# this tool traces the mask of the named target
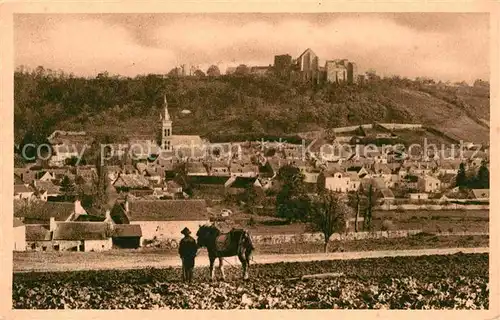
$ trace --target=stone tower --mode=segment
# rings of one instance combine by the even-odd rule
[[[162,150],[169,151],[173,150],[172,149],[172,122],[169,115],[168,110],[168,105],[166,95],[164,97],[164,115],[161,117],[162,121],[162,133],[161,146]]]

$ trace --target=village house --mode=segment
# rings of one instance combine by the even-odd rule
[[[482,201],[489,201],[489,189],[471,189],[472,192],[475,200]]]
[[[228,179],[224,185],[226,193],[233,194],[240,194],[244,192],[251,187],[258,189],[262,189],[262,185],[257,177],[249,177],[233,176]]]
[[[139,174],[119,174],[117,178],[112,182],[113,187],[119,192],[127,192],[133,190],[137,190],[151,189],[151,184],[149,180],[145,177]]]
[[[75,211],[75,204],[70,202],[33,202],[20,209],[14,210],[14,216],[18,218],[25,224],[48,224],[51,217],[55,218],[56,221],[64,221],[68,220]]]
[[[75,145],[71,144],[58,144],[56,145],[52,145],[52,153],[50,158],[49,163],[52,166],[64,166],[67,159],[70,159],[74,157],[78,158],[79,156],[79,151]]]
[[[424,176],[430,176],[433,170],[429,163],[422,163],[418,162],[418,163],[411,165],[409,169],[409,173],[412,175],[416,175],[417,176],[421,175]]]
[[[26,249],[26,227],[19,218],[14,218],[13,221],[13,251],[25,251]]]
[[[62,194],[60,190],[60,186],[54,184],[54,182],[49,180],[50,181],[42,181],[34,180],[33,183],[34,188],[39,196],[40,200],[46,201],[50,199],[50,198],[54,198],[58,197]]]
[[[380,198],[383,202],[385,204],[389,204],[393,203],[395,199],[395,195],[394,194],[390,188],[383,188],[378,191],[379,193]]]
[[[204,163],[196,161],[192,161],[194,162],[188,162],[186,166],[187,174],[189,176],[208,176],[207,166]]]
[[[360,188],[361,184],[361,178],[354,172],[346,172],[345,175],[349,178],[347,192],[352,191],[356,191]]]
[[[230,172],[231,176],[248,177],[256,177],[258,174],[258,168],[257,166],[250,163],[239,163],[231,162],[230,167]]]
[[[205,200],[126,200],[125,202],[115,204],[112,213],[113,217],[121,220],[125,224],[133,224],[141,226],[143,240],[162,239],[173,239],[180,240],[182,236],[180,232],[184,227],[188,227],[192,232],[196,232],[199,226],[209,222],[207,207]]]
[[[91,251],[106,251],[112,249],[112,224],[108,222],[60,222],[56,223],[52,220],[50,224],[51,226],[50,231],[53,231],[52,242],[52,249],[55,251],[82,251],[86,252]],[[52,228],[53,223],[57,224]]]
[[[114,226],[112,240],[112,244],[114,248],[131,249],[138,248],[142,246],[142,230],[140,225],[134,224],[115,224]]]
[[[401,185],[402,185],[409,189],[417,189],[418,187],[418,183],[419,177],[414,175],[406,175],[401,181],[400,179]]]
[[[449,174],[453,175],[457,175],[460,162],[441,161],[438,167],[438,174],[441,175],[449,175]]]
[[[417,193],[409,193],[409,196],[410,200],[425,200],[429,199],[429,194],[424,192],[421,192]]]
[[[417,184],[419,191],[428,193],[432,193],[440,191],[441,187],[441,181],[435,177],[427,175],[420,175],[422,176],[418,176],[418,180]]]
[[[41,251],[106,251],[112,249],[113,246],[121,248],[136,248],[140,246],[140,241],[142,234],[140,225],[132,226],[124,226],[116,225],[108,210],[105,217],[99,216],[90,216],[79,204],[75,202],[76,212],[72,214],[64,221],[56,221],[56,217],[50,217],[48,224],[32,224],[26,225],[26,245],[28,250]]]
[[[349,191],[351,187],[351,180],[349,174],[342,172],[336,171],[338,172],[326,172],[321,175],[323,175],[324,185],[325,189],[337,192],[341,192],[344,193]]]
[[[52,235],[49,224],[31,224],[25,226],[25,230],[26,250],[31,251],[47,251],[52,249]]]
[[[49,171],[39,171],[41,172],[37,172],[36,176],[38,181],[46,182],[48,181],[52,181],[56,179],[55,172],[54,174]]]
[[[34,199],[34,195],[35,191],[31,187],[27,185],[22,184],[20,185],[14,185],[14,200],[19,200],[30,201]]]
[[[30,167],[24,167],[20,168],[14,168],[14,171],[15,177],[19,177],[17,178],[21,180],[19,182],[15,182],[15,184],[30,184],[36,179],[36,175],[38,171],[34,170],[33,169],[32,171]]]
[[[228,163],[224,161],[213,161],[209,163],[208,162],[208,166],[210,175],[227,176],[231,175],[230,174],[230,167]]]

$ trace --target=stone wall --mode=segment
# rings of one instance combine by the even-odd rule
[[[379,123],[377,124],[388,130],[392,130],[411,129],[420,129],[423,127],[422,124],[412,124],[394,123]]]
[[[320,233],[304,233],[302,234],[292,234],[270,235],[252,235],[252,239],[255,244],[271,244],[294,243],[324,243],[324,236]],[[418,234],[423,230],[404,230],[386,231],[364,232],[351,232],[340,234],[336,233],[331,236],[330,241],[337,241],[360,240],[370,239],[393,238],[402,238]]]
[[[350,132],[357,130],[360,126],[361,127],[364,129],[371,129],[373,128],[373,124],[365,124],[361,125],[351,126],[343,127],[333,128],[333,132],[337,133]]]
[[[318,233],[306,233],[302,234],[292,234],[270,235],[251,235],[254,244],[268,245],[290,243],[324,243],[324,238],[322,234]],[[416,235],[423,231],[419,229],[413,230],[376,231],[372,232],[350,232],[342,234],[335,233],[331,236],[330,241],[347,241],[373,239],[381,239],[385,238],[389,239],[398,238],[404,238]],[[460,232],[446,232],[432,233],[436,236],[483,236],[490,234],[487,232],[473,232],[464,231]]]
[[[462,204],[454,204],[456,203],[448,204],[398,204],[398,205],[386,203],[376,208],[379,210],[389,211],[394,210],[489,210],[489,205],[486,204],[482,205],[466,204],[468,205]]]

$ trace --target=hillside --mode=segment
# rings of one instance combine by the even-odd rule
[[[299,83],[285,83],[272,78],[231,77],[225,76],[217,78],[167,78],[151,75],[132,78],[110,77],[106,75],[91,79],[78,78],[37,69],[36,73],[15,73],[15,138],[17,144],[28,134],[31,139],[38,139],[56,129],[67,130],[83,130],[121,140],[134,135],[156,135],[164,94],[168,97],[170,115],[174,120],[174,134],[198,134],[217,140],[244,138],[248,134],[286,135],[347,125],[377,122],[419,123],[437,128],[458,139],[487,143],[489,139],[489,89],[482,87],[456,87],[421,84],[417,82],[395,78],[377,80],[360,86],[326,85],[314,87]],[[190,110],[191,114],[181,114],[184,109]]]

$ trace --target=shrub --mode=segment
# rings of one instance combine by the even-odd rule
[[[384,220],[382,223],[381,230],[384,231],[390,231],[395,229],[395,227],[394,223],[390,220]]]
[[[398,206],[396,210],[397,213],[404,213],[405,211],[402,206]]]
[[[247,225],[250,226],[255,226],[256,224],[256,222],[254,218],[253,217],[249,217],[251,218],[247,221]]]

